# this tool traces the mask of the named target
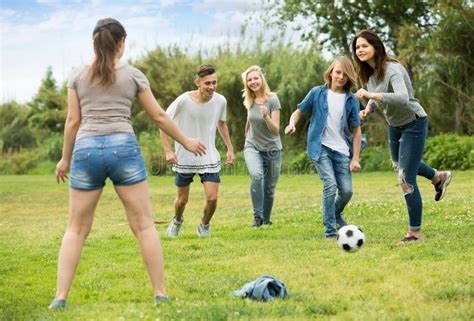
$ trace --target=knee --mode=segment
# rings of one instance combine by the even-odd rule
[[[217,196],[215,195],[211,196],[206,197],[206,204],[209,206],[216,206],[217,204]]]
[[[399,184],[401,188],[404,195],[408,195],[413,193],[414,192],[414,188],[413,185],[408,182],[406,176],[405,172],[403,169],[399,169],[398,174],[398,176]]]
[[[259,182],[263,180],[263,173],[259,172],[260,171],[256,171],[254,172],[249,172],[250,178],[252,182]]]
[[[350,200],[353,194],[353,193],[352,189],[344,189],[340,190],[340,196],[346,199]]]
[[[86,239],[87,238],[89,234],[91,229],[90,226],[83,225],[79,225],[77,226],[69,226],[67,232],[77,237],[82,239]]]
[[[337,190],[337,184],[333,182],[328,183],[324,184],[324,191],[323,189],[324,194],[328,195],[335,195]]]
[[[177,197],[175,201],[175,205],[179,207],[184,207],[187,203],[188,201],[188,197]]]

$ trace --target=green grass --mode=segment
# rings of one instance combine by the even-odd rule
[[[56,184],[53,176],[0,176],[0,320],[136,320],[303,320],[324,319],[349,320],[474,320],[473,213],[474,171],[454,172],[453,181],[444,200],[434,203],[432,185],[420,178],[420,186],[424,199],[424,240],[418,244],[396,245],[406,230],[407,220],[405,206],[394,173],[366,173],[354,175],[354,196],[345,213],[347,220],[362,227],[366,234],[367,245],[360,251],[353,254],[342,253],[333,240],[324,240],[321,219],[321,184],[316,175],[293,176],[283,175],[278,186],[272,226],[255,230],[250,228],[252,219],[247,176],[223,176],[218,209],[212,223],[212,238],[198,239],[195,232],[202,211],[203,193],[199,182],[194,182],[180,238],[173,241],[162,237],[168,291],[174,301],[157,307],[153,306],[153,295],[137,244],[127,224],[121,204],[108,182],[97,210],[92,232],[86,243],[65,311],[53,312],[47,309],[55,291],[57,253],[67,221],[68,186]],[[289,298],[266,303],[234,298],[231,293],[263,274],[274,275],[286,283],[289,293]],[[152,177],[150,181],[155,220],[171,220],[175,191],[171,177]],[[158,232],[163,235],[167,225],[158,225]]]

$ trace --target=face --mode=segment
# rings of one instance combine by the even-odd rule
[[[347,75],[344,72],[340,63],[336,63],[333,69],[330,74],[331,78],[331,88],[333,91],[336,90],[343,90],[344,85],[347,83],[348,79]]]
[[[199,78],[195,81],[195,83],[200,93],[201,97],[209,99],[212,98],[213,95],[216,90],[217,86],[217,74],[215,73],[213,74]]]
[[[374,59],[375,55],[375,49],[365,38],[359,37],[356,41],[356,55],[359,59],[360,61],[364,62],[368,62]]]
[[[262,87],[262,79],[260,73],[256,71],[252,71],[247,74],[247,86],[254,92],[258,92]]]

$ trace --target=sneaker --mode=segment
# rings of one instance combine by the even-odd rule
[[[169,225],[166,231],[166,235],[169,237],[173,237],[174,238],[178,236],[183,220],[181,221],[177,221],[174,217],[172,221]]]
[[[264,221],[263,224],[266,225],[272,225],[273,224],[272,221]]]
[[[325,237],[327,239],[333,239],[337,238],[337,234],[326,234]]]
[[[450,171],[446,171],[444,172],[440,172],[439,175],[440,180],[435,186],[435,190],[436,192],[435,197],[435,201],[439,201],[444,197],[447,187],[450,183],[451,181],[452,175]]]
[[[203,237],[205,238],[210,237],[210,224],[204,224],[200,223],[197,229],[197,232],[198,236],[202,238]]]
[[[156,297],[155,295],[155,304],[159,304],[164,303],[168,301],[170,301],[170,297],[168,296],[161,296],[157,295]]]
[[[65,308],[66,304],[66,300],[53,300],[51,304],[50,304],[48,308],[52,310],[61,310]]]
[[[263,223],[263,219],[259,217],[255,217],[254,220],[254,221],[251,227],[254,228],[259,228]]]

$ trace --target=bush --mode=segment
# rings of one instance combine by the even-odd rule
[[[161,139],[160,135],[158,131],[154,131],[150,133],[148,132],[143,132],[139,135],[138,140],[140,146],[144,157],[147,169],[150,175],[165,175],[169,172],[171,172],[171,166],[168,165],[165,159],[165,154],[162,146]]]
[[[360,157],[361,161],[360,160],[361,166],[363,171],[386,171],[391,170],[392,166],[390,155],[389,148],[385,146],[376,146],[372,147],[368,147],[361,153]]]
[[[454,134],[442,134],[437,136],[429,138],[426,143],[424,154],[424,161],[432,167],[442,169],[459,169],[464,170],[474,168],[474,137],[470,136],[461,136]]]
[[[44,146],[45,152],[47,156],[49,161],[57,162],[61,159],[62,155],[63,141],[63,135],[61,134],[54,134],[49,138],[45,141]]]
[[[38,163],[42,157],[41,153],[38,152],[38,150],[33,149],[25,152],[7,154],[3,154],[0,159],[0,174],[2,175],[21,174],[25,174],[37,166]]]

